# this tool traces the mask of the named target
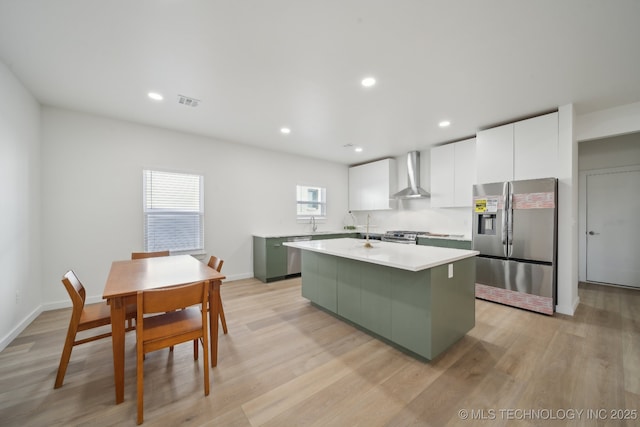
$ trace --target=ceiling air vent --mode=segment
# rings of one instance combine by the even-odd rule
[[[193,107],[197,107],[201,101],[197,99],[189,97],[182,95],[178,95],[178,103],[187,106]]]

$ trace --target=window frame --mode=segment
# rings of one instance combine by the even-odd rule
[[[145,251],[169,250],[172,255],[185,254],[200,255],[205,253],[204,232],[204,174],[190,171],[183,171],[154,168],[144,168],[142,173],[143,177],[142,195],[143,219],[143,246]],[[170,174],[194,177],[198,177],[198,210],[190,210],[170,208],[149,208],[149,202],[154,203],[148,200],[149,195],[147,190],[149,174],[153,173],[164,174]],[[166,247],[152,246],[148,226],[149,228],[150,218],[160,218],[166,215],[171,215],[179,217],[197,217],[198,236],[192,235],[191,238],[196,242],[195,246],[201,246],[188,248],[184,247]]]
[[[327,189],[324,187],[314,185],[298,184],[296,186],[296,219],[299,221],[304,221],[309,220],[313,217],[317,220],[326,220],[327,216]],[[317,189],[319,194],[318,201],[299,198],[302,189],[312,190]],[[300,213],[300,209],[301,205],[318,205],[320,209],[320,213]]]

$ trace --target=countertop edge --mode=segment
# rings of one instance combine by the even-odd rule
[[[453,250],[459,254],[452,256],[447,256],[434,261],[412,266],[381,260],[369,258],[346,252],[332,249],[312,247],[307,244],[310,242],[284,242],[283,245],[319,253],[380,265],[409,271],[416,272],[428,269],[479,255],[478,251],[459,249],[431,247],[408,245],[401,245],[405,248],[428,248],[432,251],[447,252],[451,253]],[[373,245],[379,245],[384,244],[389,245],[400,245],[396,243],[376,242]],[[355,242],[364,242],[363,240],[353,239],[343,239],[346,240],[352,240]],[[393,246],[387,247],[392,248]]]

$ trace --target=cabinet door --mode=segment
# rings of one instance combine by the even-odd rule
[[[318,254],[317,269],[318,267],[317,276],[316,303],[330,311],[336,313],[337,311],[337,261],[338,257],[328,255]]]
[[[391,209],[390,193],[395,190],[395,159],[386,159],[349,168],[349,210],[374,210]]]
[[[455,179],[455,144],[449,144],[438,147],[431,148],[431,207],[450,207],[454,205]]]
[[[514,136],[514,180],[522,180],[553,177],[557,177],[558,139],[558,112],[545,115],[515,123]]]
[[[376,193],[380,178],[376,162],[366,164],[359,167],[361,170],[361,181],[360,185],[361,199],[361,210],[372,210],[376,209],[377,195]]]
[[[361,306],[361,325],[367,329],[387,339],[391,339],[391,289],[392,287],[391,274],[392,269],[387,267],[375,264],[368,264],[366,267],[361,269],[361,298],[360,302]]]
[[[383,210],[391,208],[390,201],[390,194],[393,190],[392,189],[393,176],[395,176],[395,159],[385,159],[367,164],[365,176],[367,183],[366,201],[364,203],[367,210]]]
[[[340,257],[337,260],[337,275],[338,279],[337,284],[337,313],[341,316],[355,323],[361,323],[361,270],[363,263]]]
[[[362,169],[359,167],[350,167],[349,170],[349,210],[362,210],[361,199],[361,195],[362,193],[360,188],[362,179]]]
[[[432,333],[430,313],[435,303],[431,298],[430,291],[432,286],[430,281],[431,269],[418,272],[413,272],[397,269],[393,271],[392,304],[392,326],[391,339],[402,346],[425,357],[431,357],[431,337]],[[454,308],[454,312],[458,309]]]
[[[476,181],[476,138],[468,139],[454,144],[454,159],[455,169],[453,199],[453,206],[458,207],[467,207],[472,206],[473,202],[472,189]]]
[[[283,238],[268,238],[266,241],[266,246],[267,280],[276,277],[286,276],[287,272],[287,247],[282,244],[287,240]]]
[[[509,181],[513,179],[514,175],[514,149],[513,145],[514,131],[514,124],[509,124],[483,131],[477,132],[476,145],[476,169],[477,167],[476,180],[477,183],[487,183]]]

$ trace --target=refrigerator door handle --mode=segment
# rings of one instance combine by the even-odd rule
[[[510,258],[513,254],[513,193],[509,190],[508,200],[509,198],[509,205],[507,217],[507,251],[506,256]]]
[[[509,197],[508,197],[510,193],[509,188],[509,182],[504,182],[503,187],[503,203],[502,228],[502,241],[504,256],[508,258],[508,219],[507,217],[509,209]]]

